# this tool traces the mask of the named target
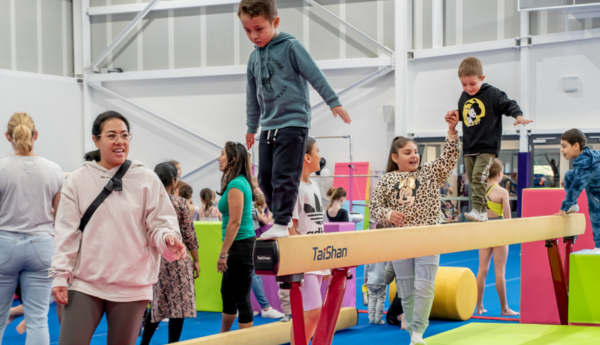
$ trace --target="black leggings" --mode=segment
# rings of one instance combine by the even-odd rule
[[[174,343],[179,342],[184,322],[184,318],[169,318],[168,327],[168,343]],[[160,322],[152,323],[151,310],[148,310],[145,320],[144,324],[145,324],[141,342],[140,341],[140,345],[149,345],[152,338]]]
[[[229,251],[229,255],[227,261],[227,270],[223,275],[221,290],[223,305],[223,313],[229,315],[234,315],[239,311],[239,317],[238,322],[243,324],[253,322],[253,314],[250,296],[252,281],[252,274],[253,270],[252,257],[253,248],[256,237],[252,237],[244,240],[234,241]]]

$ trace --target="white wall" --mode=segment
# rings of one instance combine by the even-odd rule
[[[151,81],[104,83],[105,87],[201,136],[221,145],[228,141],[244,142],[246,130],[245,101],[246,76],[231,76],[227,77],[193,78]],[[393,137],[393,124],[383,123],[383,105],[389,105],[394,103],[393,74],[389,74],[367,87],[358,89],[341,99],[353,120],[352,125],[345,125],[339,118],[335,118],[327,108],[314,113],[310,136],[335,135],[352,135],[354,140],[354,162],[370,161],[373,169],[380,170],[385,168],[390,143]],[[130,158],[139,160],[152,169],[158,163],[173,159],[182,162],[183,176],[217,157],[221,150],[215,148],[175,127],[119,100],[109,97],[95,90],[92,95],[94,105],[92,113],[97,114],[109,109],[121,112],[130,120],[134,137],[131,145]],[[322,156],[328,160],[327,167],[333,171],[336,162],[347,162],[349,158],[348,140],[323,139],[318,142]],[[184,180],[194,189],[194,198],[198,203],[200,189],[207,187],[218,190],[221,174],[216,170],[218,165],[214,164]],[[326,75],[334,89],[340,90],[374,72],[373,69],[328,71]],[[313,104],[319,103],[322,99],[313,91],[310,98]]]
[[[83,145],[82,98],[81,85],[77,84],[76,80],[60,77],[45,79],[39,79],[41,75],[31,74],[33,77],[11,76],[0,70],[0,94],[3,95],[0,104],[0,125],[5,133],[8,121],[14,112],[27,112],[33,119],[40,135],[34,145],[34,152],[59,164],[64,172],[70,172],[82,166],[83,158]],[[2,136],[0,148],[0,156],[5,156],[13,153],[11,144]],[[21,74],[18,71],[15,75]]]

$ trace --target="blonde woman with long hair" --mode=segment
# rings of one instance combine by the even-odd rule
[[[25,113],[15,113],[9,121],[5,135],[15,153],[0,160],[0,215],[0,344],[5,330],[14,293],[19,281],[24,297],[23,304],[27,330],[26,345],[49,344],[48,314],[52,280],[47,276],[54,250],[54,219],[53,208],[57,209],[59,203],[64,177],[62,170],[57,164],[34,153],[34,143],[39,136],[33,120]]]

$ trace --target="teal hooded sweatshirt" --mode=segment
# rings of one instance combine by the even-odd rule
[[[311,110],[308,81],[331,108],[341,105],[338,97],[311,56],[300,42],[293,35],[281,32],[262,48],[256,46],[248,61],[247,78],[247,121],[248,133],[257,133],[259,126],[264,130],[273,130],[288,127],[299,127],[310,128],[311,118]]]

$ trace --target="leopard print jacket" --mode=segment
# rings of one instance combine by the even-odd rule
[[[389,211],[398,211],[406,214],[404,227],[431,225],[436,225],[440,211],[440,199],[439,190],[441,186],[448,178],[457,163],[461,149],[460,139],[447,139],[445,147],[441,156],[434,161],[423,164],[414,172],[389,172],[381,177],[372,197],[370,217],[387,228],[397,227],[386,218]]]

